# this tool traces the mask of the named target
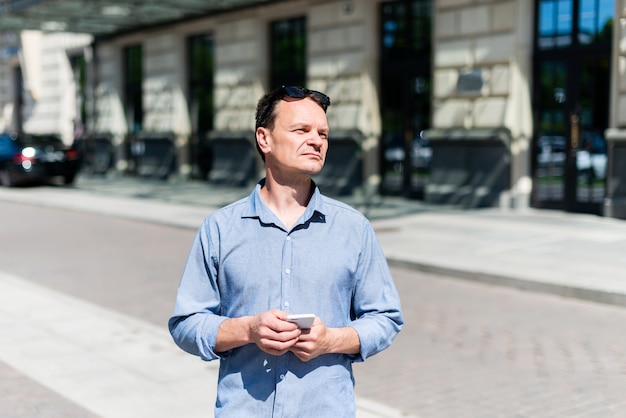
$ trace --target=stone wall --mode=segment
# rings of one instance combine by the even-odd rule
[[[143,93],[144,123],[144,130],[150,132],[165,132],[172,131],[182,135],[188,135],[191,129],[185,94],[186,64],[185,39],[179,35],[168,33],[146,39],[144,43],[144,70]]]
[[[611,126],[615,128],[626,129],[626,0],[616,0],[616,15],[614,32],[615,38],[613,51],[614,57],[614,82],[615,88],[611,90],[616,93],[613,95],[612,118]]]
[[[608,148],[608,161],[606,197],[604,202],[603,211],[604,216],[626,219],[626,0],[616,0],[616,15],[614,31],[612,86],[610,127],[606,133]]]
[[[18,33],[14,32],[0,32],[0,131],[13,130],[16,128],[16,116],[15,105],[16,89],[15,70],[19,64],[18,55],[20,42]]]
[[[451,136],[472,137],[471,132],[503,129],[511,133],[506,145],[510,153],[510,173],[505,174],[510,179],[509,190],[502,190],[505,195],[504,205],[527,206],[531,192],[530,153],[530,143],[532,136],[532,113],[530,95],[530,77],[531,71],[533,6],[532,2],[523,0],[440,0],[435,3],[434,24],[434,61],[433,128],[442,140],[441,131],[449,131]],[[474,152],[480,152],[485,148],[477,147]]]
[[[98,133],[104,133],[111,134],[118,138],[116,142],[119,142],[119,138],[127,133],[127,128],[122,101],[122,74],[121,49],[115,45],[103,43],[96,46],[96,62],[95,60],[96,71],[95,102],[96,114],[91,116],[95,119],[95,131]]]
[[[74,134],[74,120],[76,116],[76,95],[77,89],[70,63],[70,56],[75,54],[82,55],[85,48],[89,46],[92,38],[88,35],[61,33],[46,34],[35,31],[23,31],[21,35],[21,60],[20,64],[24,81],[24,89],[21,93],[23,104],[21,109],[23,130],[29,133],[54,133],[60,135],[65,143],[72,143]],[[16,84],[15,75],[9,69],[9,79]],[[14,102],[16,95],[20,92],[13,91],[10,99]]]
[[[246,139],[253,144],[254,114],[258,100],[268,88],[269,27],[272,21],[302,16],[307,18],[307,87],[326,92],[333,100],[327,116],[333,132],[339,132],[344,141],[347,133],[355,132],[356,149],[362,146],[368,153],[363,170],[370,173],[370,181],[375,184],[378,173],[377,139],[380,134],[380,121],[376,91],[377,53],[377,39],[372,27],[377,24],[378,2],[314,1],[310,0],[267,5],[155,30],[142,34],[134,34],[98,44],[97,111],[97,130],[122,137],[127,133],[122,103],[121,51],[126,46],[139,43],[143,46],[144,62],[143,102],[144,110],[144,130],[148,132],[170,132],[175,138],[183,174],[190,171],[186,148],[191,130],[186,98],[187,80],[186,38],[194,34],[211,32],[214,36],[216,61],[214,78],[215,98],[214,133],[219,137]],[[119,167],[124,169],[123,154]],[[262,170],[260,158],[256,169]]]

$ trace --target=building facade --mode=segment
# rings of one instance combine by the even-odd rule
[[[257,179],[263,168],[254,146],[254,112],[257,101],[264,92],[282,84],[298,84],[327,93],[333,101],[328,113],[332,133],[327,165],[317,181],[327,193],[399,194],[436,203],[475,207],[493,206],[550,208],[626,218],[626,0],[342,0],[300,0],[256,3],[182,21],[160,24],[103,36],[47,32],[3,33],[0,97],[3,129],[57,132],[69,142],[79,138],[89,157],[84,169],[99,173],[112,170],[130,175],[164,178],[171,176],[206,178],[209,182],[243,185]]]

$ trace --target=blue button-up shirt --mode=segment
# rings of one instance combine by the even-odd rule
[[[352,362],[361,361],[389,346],[403,324],[399,297],[382,251],[370,223],[361,213],[342,203],[324,196],[316,188],[306,210],[291,230],[287,230],[260,197],[261,181],[249,197],[218,210],[204,220],[195,238],[180,283],[174,312],[169,322],[170,331],[176,343],[183,349],[206,360],[221,359],[215,417],[355,417],[355,410]],[[280,356],[267,355],[253,343],[219,354],[214,351],[219,325],[227,318],[256,315],[272,308],[294,313],[314,313],[329,327],[353,327],[359,336],[361,349],[358,355],[326,354],[304,363],[290,352]]]

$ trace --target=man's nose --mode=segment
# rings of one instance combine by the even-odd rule
[[[311,135],[309,141],[310,144],[315,146],[320,148],[323,144],[324,139],[322,137],[319,132],[313,131],[312,130]]]

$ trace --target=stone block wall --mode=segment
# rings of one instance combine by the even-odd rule
[[[144,127],[145,131],[164,132],[171,131],[176,132],[180,135],[188,135],[190,131],[190,122],[184,90],[186,72],[185,39],[177,34],[166,33],[146,40],[144,44],[144,73],[143,94],[144,116]]]
[[[1,48],[0,53],[0,131],[15,129],[16,119],[15,98],[17,93],[16,90],[15,70],[19,64],[18,59],[19,46],[20,44],[18,32],[0,32],[0,44]]]
[[[614,70],[615,76],[614,83],[617,87],[612,91],[616,92],[614,96],[612,117],[613,121],[612,126],[617,128],[626,129],[626,0],[616,0],[616,9],[617,13],[615,23],[615,34],[616,40],[613,51],[615,58]]]
[[[529,152],[532,135],[532,113],[530,95],[530,77],[532,66],[532,42],[533,2],[522,0],[437,0],[434,7],[434,83],[432,128],[438,132],[448,131],[455,136],[471,136],[471,132],[476,131],[505,129],[511,135],[506,146],[510,154],[507,159],[509,172],[505,176],[511,183],[501,191],[510,195],[514,206],[527,206],[531,190]],[[483,147],[473,147],[475,153],[486,152]],[[441,147],[442,152],[451,148]],[[438,161],[453,161],[443,158]],[[466,147],[473,148],[468,141]]]
[[[35,31],[26,31],[21,33],[22,62],[20,63],[24,80],[24,89],[22,93],[22,106],[21,110],[23,130],[29,133],[52,133],[60,135],[64,142],[69,144],[73,141],[74,123],[76,116],[76,97],[77,89],[70,63],[70,57],[74,54],[83,54],[83,50],[90,45],[92,37],[88,35],[61,33],[46,34]],[[14,75],[10,75],[10,80],[15,83]],[[20,94],[14,90],[12,94]]]
[[[523,11],[533,11],[518,0],[440,0],[435,3],[434,64],[434,77],[435,81],[433,126],[438,129],[459,128],[465,129],[506,127],[514,131],[531,132],[530,116],[521,121],[511,117],[513,102],[520,99],[520,93],[514,90],[514,83],[522,81],[518,73],[519,59],[524,59],[530,63],[531,49],[531,35],[519,25],[531,26],[532,18],[525,12],[525,23],[516,20],[516,16]]]
[[[607,192],[603,208],[603,215],[611,217],[626,219],[626,0],[616,0],[616,16],[614,30],[613,61],[613,70],[610,127],[606,133],[608,148]]]
[[[263,81],[267,73],[266,66],[267,56],[265,55],[267,40],[267,28],[263,21],[252,17],[241,17],[243,18],[221,22],[214,27],[216,52],[215,97],[215,130],[231,132],[244,131],[253,132],[254,126],[254,114],[256,103],[264,92]]]
[[[95,55],[95,73],[94,104],[95,112],[92,116],[95,135],[107,135],[114,147],[115,170],[123,172],[129,169],[129,157],[125,144],[126,137],[128,130],[123,102],[123,92],[122,50],[120,46],[113,43],[101,43],[96,46]]]
[[[121,143],[127,132],[123,103],[122,49],[133,44],[142,44],[144,57],[143,103],[144,109],[144,130],[148,132],[168,132],[175,136],[183,171],[189,171],[186,149],[191,128],[186,97],[187,79],[186,39],[191,35],[212,32],[215,40],[215,72],[214,76],[215,100],[214,132],[227,133],[254,141],[254,114],[258,100],[268,88],[269,62],[269,30],[271,21],[302,16],[307,18],[307,87],[326,92],[333,100],[328,116],[333,132],[359,132],[356,141],[366,143],[371,155],[365,169],[377,176],[377,139],[380,134],[380,122],[376,89],[377,66],[375,58],[378,42],[373,26],[377,24],[378,1],[318,1],[308,0],[296,2],[283,2],[238,11],[140,33],[132,34],[99,43],[97,47],[98,69],[96,96],[97,119],[96,130],[113,134],[117,144]],[[124,168],[124,156],[120,155],[120,168]]]

